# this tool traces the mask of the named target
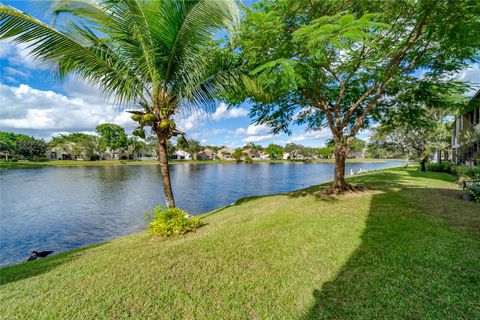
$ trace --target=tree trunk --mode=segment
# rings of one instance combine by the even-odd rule
[[[175,206],[174,196],[172,191],[170,175],[169,170],[168,160],[167,143],[167,138],[157,135],[157,138],[159,146],[159,156],[161,172],[165,199],[167,209],[168,208],[174,208]]]
[[[420,160],[421,172],[426,172],[426,164],[427,160],[426,159],[422,159]]]
[[[345,163],[347,151],[345,147],[339,143],[336,143],[334,153],[335,158],[335,162],[334,179],[332,187],[335,192],[342,192],[350,190],[350,185],[346,182],[345,177]]]
[[[441,164],[441,150],[439,149],[437,149],[437,156],[436,154],[437,158],[437,163],[440,164]]]

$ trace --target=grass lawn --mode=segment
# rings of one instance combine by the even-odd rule
[[[140,161],[130,160],[116,160],[94,161],[70,160],[63,160],[41,161],[37,162],[33,161],[28,161],[6,162],[0,160],[0,168],[26,168],[50,166],[58,167],[73,166],[91,166],[114,165],[144,165],[159,164],[159,162],[155,160],[144,160]],[[235,164],[235,162],[231,160],[170,160],[169,164],[190,163],[203,163],[216,164],[220,163]],[[406,161],[403,159],[347,159],[347,162],[357,163],[370,162]],[[254,160],[254,163],[273,162],[271,163],[282,162],[288,162],[291,160]],[[316,159],[311,162],[333,163],[333,160],[329,159]]]
[[[326,198],[315,193],[320,187],[314,187],[288,194],[245,199],[232,206],[203,217],[206,224],[196,232],[177,238],[165,240],[142,233],[95,246],[62,254],[46,259],[0,269],[0,317],[7,319],[120,319],[124,318],[153,319],[480,319],[480,204],[461,201],[453,176],[437,173],[420,173],[413,169],[389,169],[383,174],[375,173],[354,177],[355,183],[369,187],[370,191],[339,197]]]

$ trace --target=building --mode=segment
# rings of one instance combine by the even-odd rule
[[[148,149],[143,149],[135,151],[133,151],[132,155],[132,159],[135,160],[157,160],[158,157],[152,147]]]
[[[347,158],[358,159],[363,159],[365,158],[365,154],[366,148],[362,148],[361,150],[350,150],[347,155]]]
[[[218,158],[222,160],[232,160],[232,155],[234,152],[235,151],[229,148],[225,147],[220,149],[219,149],[217,153]]]
[[[268,153],[264,151],[261,151],[259,154],[259,159],[264,160],[270,159],[270,157]]]
[[[77,148],[74,143],[68,143],[68,144],[56,146],[48,149],[46,152],[46,157],[50,160],[84,160],[86,157],[86,152],[85,148],[79,147]]]
[[[191,154],[183,150],[177,150],[171,155],[171,159],[174,160],[190,160],[192,159]]]
[[[214,160],[218,159],[218,157],[214,150],[212,149],[207,148],[197,154],[197,160]]]
[[[455,119],[452,131],[452,161],[457,164],[473,165],[478,166],[480,162],[480,89],[473,98],[471,103],[472,107],[469,111]]]

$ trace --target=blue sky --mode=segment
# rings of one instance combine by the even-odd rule
[[[0,42],[0,131],[23,133],[47,139],[62,133],[75,132],[93,133],[97,125],[106,122],[113,122],[122,126],[130,133],[135,125],[128,114],[105,99],[96,88],[88,85],[78,79],[70,77],[62,82],[54,79],[48,69],[29,58],[22,47],[5,42]],[[271,143],[284,144],[288,142],[300,143],[309,146],[321,146],[331,137],[328,129],[316,132],[308,132],[302,127],[294,127],[292,136],[271,134],[267,127],[254,125],[248,115],[250,106],[246,104],[231,108],[220,102],[214,114],[201,111],[191,114],[183,114],[176,116],[177,127],[185,131],[189,137],[199,140],[202,144],[221,145],[232,147],[241,146],[249,142],[259,143],[265,146]],[[5,1],[5,2],[31,15],[48,21],[45,12],[49,5],[49,1],[17,1]],[[460,74],[458,78],[468,81],[480,82],[480,73],[478,65],[474,65]],[[360,134],[360,138],[368,138],[368,130]]]

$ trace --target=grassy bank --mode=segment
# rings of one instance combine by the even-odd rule
[[[459,190],[449,174],[420,173],[412,169],[391,169],[382,174],[370,174],[354,177],[355,182],[368,187],[371,191],[339,197],[326,198],[317,194],[319,186],[287,194],[246,199],[204,218],[206,225],[194,233],[168,240],[151,237],[143,233],[96,246],[62,254],[43,260],[0,269],[0,316],[6,319],[22,318],[71,319],[119,319],[124,318],[153,319],[455,319],[480,319],[480,205],[459,200]]]
[[[115,165],[147,165],[158,164],[158,161],[154,160],[145,160],[141,161],[127,160],[108,160],[104,161],[60,160],[55,160],[51,161],[42,161],[38,162],[30,161],[26,161],[10,162],[0,161],[0,168],[26,168],[50,166],[59,167],[82,166],[92,166]],[[230,160],[170,160],[170,164],[193,163],[217,164],[221,163],[228,164],[235,164],[235,162]],[[347,162],[356,163],[375,162],[406,161],[402,159],[348,159]],[[290,160],[254,160],[254,163],[271,163],[290,162]],[[311,161],[314,162],[333,163],[332,159],[317,159]]]

